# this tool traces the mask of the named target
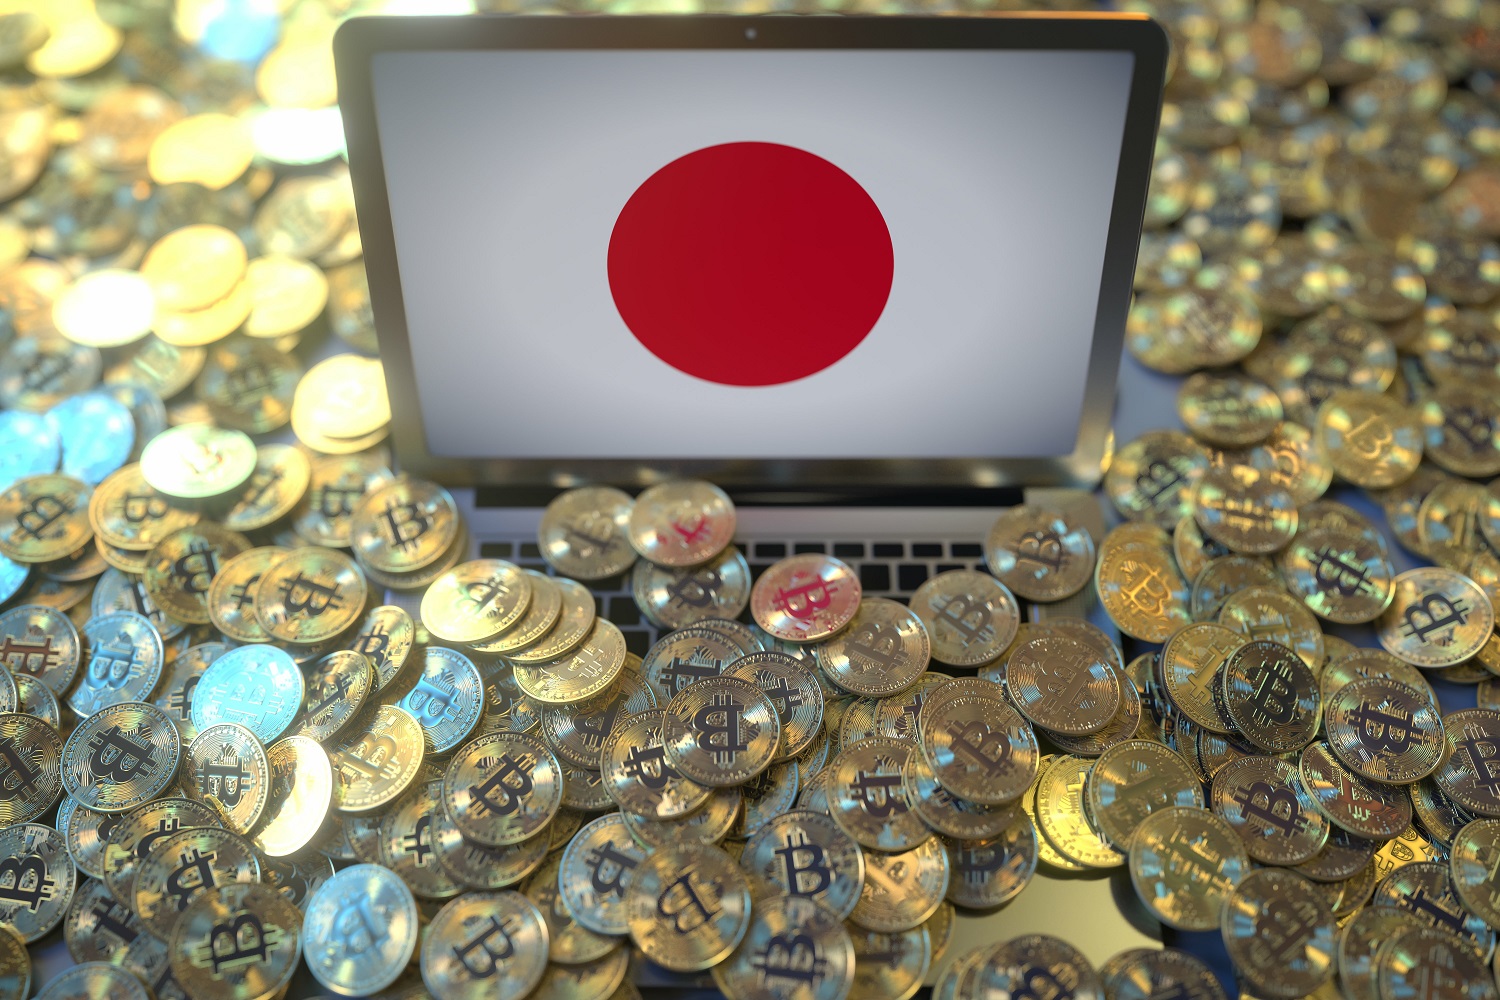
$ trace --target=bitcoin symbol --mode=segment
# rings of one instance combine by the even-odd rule
[[[123,735],[119,726],[112,726],[91,737],[87,747],[93,751],[89,761],[90,772],[96,779],[120,784],[131,780],[137,772],[149,775],[155,769],[156,761],[151,748]]]
[[[665,589],[670,597],[669,604],[674,603],[701,608],[712,607],[723,584],[722,576],[716,571],[711,569],[704,569],[690,575],[684,575],[674,579],[667,584]]]
[[[1003,850],[965,846],[958,854],[956,865],[964,880],[972,885],[979,885],[984,883],[1005,864],[1005,854]]]
[[[857,627],[846,641],[851,663],[867,670],[872,666],[888,669],[896,668],[901,650],[898,631],[875,622],[866,622]]]
[[[690,545],[700,540],[702,536],[706,534],[709,526],[707,518],[700,514],[695,514],[691,521],[673,520],[671,524],[672,528],[680,537],[681,542],[685,545]]]
[[[314,696],[307,708],[305,714],[308,719],[316,718],[320,713],[344,700],[353,682],[347,675],[339,674],[330,678],[327,683],[321,686]]]
[[[275,488],[284,478],[284,473],[279,468],[266,474],[255,474],[235,504],[239,509],[253,510],[262,505],[268,497],[271,503],[265,506],[273,505],[277,498]]]
[[[955,758],[964,758],[968,767],[982,770],[987,776],[997,774],[1007,763],[1013,751],[1008,734],[1003,731],[995,731],[983,722],[976,720],[949,723],[945,731],[952,738],[951,749]]]
[[[1137,490],[1148,506],[1154,505],[1169,493],[1179,488],[1183,482],[1182,475],[1171,464],[1158,460],[1151,460],[1136,477],[1136,486]]]
[[[1172,590],[1166,576],[1155,567],[1132,560],[1124,560],[1121,565],[1122,573],[1129,584],[1121,586],[1121,595],[1144,615],[1151,617],[1169,617],[1168,605],[1172,598]]]
[[[96,902],[90,912],[96,922],[96,929],[113,934],[122,942],[127,944],[135,940],[139,932],[130,926],[131,912],[127,909],[111,900],[107,902]]]
[[[154,492],[146,494],[126,493],[120,498],[119,515],[129,523],[138,524],[151,520],[161,519],[167,515],[170,509],[164,498]]]
[[[1371,589],[1366,568],[1346,561],[1344,556],[1329,545],[1315,553],[1314,579],[1320,590],[1332,589],[1346,597],[1352,597],[1363,591]]]
[[[819,577],[815,577],[812,581],[792,588],[778,588],[772,600],[773,606],[794,618],[801,620],[811,619],[819,612],[829,607],[833,596],[840,589]]]
[[[398,503],[393,500],[388,501],[381,517],[385,525],[391,542],[398,550],[405,551],[416,546],[421,538],[433,527],[432,519],[423,512],[420,504],[414,502]]]
[[[622,770],[625,775],[638,781],[653,791],[660,790],[672,779],[678,777],[677,773],[665,760],[664,747],[658,745],[646,748],[632,747],[622,765]]]
[[[790,895],[813,896],[825,891],[832,885],[833,873],[826,861],[826,854],[821,845],[808,842],[804,831],[786,834],[783,846],[775,850],[774,854],[780,858],[784,867],[784,882]],[[804,884],[804,876],[812,880],[810,884]]]
[[[21,858],[10,856],[0,862],[0,899],[22,904],[31,912],[36,912],[44,901],[50,900],[55,895],[56,881],[47,876],[45,863],[39,855],[32,854]]]
[[[211,960],[215,974],[219,974],[224,967],[252,961],[269,961],[269,949],[274,942],[268,941],[263,924],[254,914],[244,913],[237,915],[230,921],[213,925],[210,931],[209,944]]]
[[[1500,754],[1500,746],[1488,739],[1467,737],[1457,741],[1467,755],[1478,784],[1485,789],[1492,798],[1500,799],[1500,774],[1496,774],[1495,765]]]
[[[582,714],[575,718],[574,723],[575,731],[583,744],[591,750],[600,747],[603,741],[612,730],[621,706],[621,699],[616,698],[597,711]]]
[[[172,563],[170,573],[178,588],[185,593],[197,595],[207,593],[213,577],[218,571],[217,554],[209,543],[201,539],[195,539],[189,546],[189,550]]]
[[[135,647],[125,641],[127,637],[119,636],[115,645],[102,643],[91,653],[87,675],[90,686],[97,688],[119,689],[129,681],[137,666]]]
[[[1273,724],[1281,725],[1289,723],[1295,715],[1296,704],[1293,690],[1279,677],[1268,670],[1260,675],[1258,684],[1250,697],[1251,704],[1257,709]]]
[[[752,958],[752,965],[761,970],[765,980],[779,979],[814,986],[826,972],[826,959],[818,957],[816,942],[809,934],[771,935],[764,948]]]
[[[802,706],[805,702],[800,691],[790,686],[785,678],[761,673],[757,678],[763,690],[775,706],[779,714],[784,717],[796,708]]]
[[[215,886],[216,880],[212,865],[217,858],[216,852],[201,854],[196,847],[188,847],[181,853],[179,866],[171,872],[166,881],[166,895],[173,900],[178,913],[184,909],[192,897],[198,892]]]
[[[382,624],[374,624],[370,631],[361,633],[351,644],[350,648],[354,651],[358,652],[370,659],[372,663],[383,662],[385,652],[389,644],[389,635]]]
[[[1010,1000],[1071,1000],[1073,992],[1048,969],[1030,966],[1026,966],[1021,971],[1021,981],[1016,984],[1010,995]]]
[[[883,819],[892,815],[906,812],[908,807],[904,797],[898,790],[904,781],[901,775],[859,770],[849,788],[868,815],[878,819]]]
[[[138,860],[142,860],[148,856],[153,845],[160,839],[180,829],[180,821],[175,817],[159,819],[156,828],[145,835],[137,842],[134,852]]]
[[[459,603],[463,612],[474,617],[482,616],[485,606],[510,592],[503,579],[498,576],[493,576],[486,581],[471,581],[465,585]]]
[[[480,785],[470,786],[469,791],[475,802],[497,816],[507,815],[517,809],[521,798],[530,794],[534,787],[531,774],[534,765],[527,754],[519,761],[508,754],[503,754],[495,763],[497,769]]]
[[[689,868],[666,887],[659,896],[656,909],[659,916],[670,919],[674,930],[681,936],[691,933],[711,920],[720,909],[717,902],[700,896],[696,870]],[[711,882],[704,888],[717,889],[716,885]]]
[[[1435,633],[1462,625],[1466,622],[1470,609],[1462,600],[1452,601],[1442,592],[1431,592],[1423,595],[1416,604],[1405,609],[1403,616],[1406,622],[1402,632],[1425,643],[1444,645],[1451,643],[1452,635],[1440,637],[1436,640],[1429,638]]]
[[[6,635],[0,642],[0,659],[13,673],[22,672],[38,677],[47,670],[58,665],[60,661],[61,651],[54,648],[52,636],[47,636],[40,642],[22,641]]]
[[[367,895],[360,895],[354,898],[346,897],[340,899],[332,923],[332,932],[327,950],[330,957],[363,955],[373,948],[379,948],[386,938],[383,928],[383,920],[370,912],[371,902]]]
[[[1292,789],[1284,786],[1274,786],[1264,781],[1257,781],[1247,786],[1236,790],[1231,797],[1242,809],[1247,816],[1252,816],[1280,831],[1283,836],[1290,837],[1306,826],[1296,794]]]
[[[1256,937],[1262,939],[1277,958],[1288,960],[1295,956],[1300,958],[1308,938],[1316,931],[1317,921],[1314,914],[1306,912],[1284,897],[1273,896],[1266,901],[1262,910],[1255,918]]]
[[[510,935],[499,918],[492,915],[489,919],[489,924],[478,932],[475,937],[460,945],[453,946],[452,950],[455,957],[470,975],[477,979],[485,979],[494,975],[500,963],[512,957],[515,951]],[[482,964],[475,964],[471,959],[475,952],[482,952]]]
[[[583,558],[591,558],[597,554],[601,555],[607,552],[614,544],[613,521],[590,512],[562,530],[570,548]]]
[[[933,607],[938,613],[938,620],[960,634],[965,647],[976,641],[986,641],[993,635],[992,614],[986,603],[967,595],[955,595],[945,598],[940,595],[934,601]],[[938,599],[943,601],[942,605],[937,604]]]
[[[704,656],[707,662],[694,662],[693,658],[683,659],[674,655],[669,662],[663,666],[660,673],[662,685],[673,693],[677,693],[698,680],[718,676],[721,671],[720,661]],[[699,653],[695,652],[692,657],[698,657]]]
[[[41,749],[32,748],[30,761],[17,745],[14,739],[8,738],[0,740],[0,800],[9,801],[32,790],[42,773],[33,763],[40,760]]]
[[[1378,459],[1394,442],[1394,434],[1388,424],[1378,415],[1372,414],[1345,433],[1345,439],[1348,446],[1364,459],[1368,461]]]
[[[72,507],[63,500],[53,495],[44,495],[34,498],[16,517],[18,532],[39,541],[45,540],[45,531],[59,520],[72,513]]]
[[[425,674],[404,700],[404,704],[418,719],[430,725],[445,719],[456,719],[459,715],[459,709],[453,702],[453,689],[444,690]],[[442,679],[451,681],[451,675],[445,670],[441,675]]]
[[[224,756],[217,761],[206,761],[202,769],[202,778],[207,794],[215,797],[226,806],[232,809],[238,805],[242,798],[249,775],[243,768],[239,759],[226,749]]]
[[[1016,549],[1017,561],[1025,561],[1046,567],[1053,571],[1060,571],[1067,559],[1067,554],[1061,535],[1050,529],[1041,529],[1025,533],[1017,540]]]
[[[710,697],[710,703],[696,711],[692,721],[696,743],[700,750],[710,754],[717,764],[732,765],[738,753],[746,751],[749,745],[741,735],[740,727],[743,706],[729,694],[716,694]],[[752,729],[750,736],[755,736],[754,727],[746,727]]]
[[[1350,719],[1359,729],[1359,739],[1368,746],[1372,744],[1388,753],[1397,754],[1405,752],[1409,747],[1414,735],[1411,726],[1411,715],[1398,709],[1385,709],[1367,702],[1361,702],[1360,706],[1350,714]]]
[[[613,840],[606,840],[602,845],[592,850],[585,856],[584,863],[590,870],[592,887],[599,896],[614,895],[623,899],[628,875],[639,865],[636,859],[615,849]]]
[[[330,609],[336,609],[342,606],[338,584],[324,584],[307,578],[299,571],[296,576],[282,583],[281,589],[288,616],[315,617]]]
[[[402,848],[405,852],[414,854],[416,867],[425,867],[428,858],[432,853],[431,842],[431,831],[432,813],[422,813],[416,820],[412,832],[402,837]]]
[[[1430,898],[1424,888],[1417,888],[1406,900],[1407,907],[1414,912],[1427,914],[1430,919],[1444,926],[1457,936],[1465,935],[1464,920],[1462,914],[1454,911],[1444,904],[1443,900]]]

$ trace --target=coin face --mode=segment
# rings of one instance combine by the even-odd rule
[[[1494,741],[1500,736],[1500,712],[1487,709],[1461,709],[1444,716],[1443,725],[1447,746],[1443,761],[1432,775],[1440,788],[1464,809],[1481,816],[1500,816],[1500,783],[1490,762],[1500,749]]]
[[[25,714],[0,713],[0,826],[28,822],[47,812],[62,794],[60,763],[63,744],[55,729],[45,721]]]
[[[122,812],[157,797],[175,779],[182,747],[175,727],[165,713],[149,703],[129,702],[102,708],[79,725],[70,735],[61,752],[62,786],[80,803],[99,812]]]
[[[1329,835],[1329,825],[1303,784],[1296,767],[1280,758],[1248,756],[1225,765],[1215,775],[1211,793],[1212,810],[1230,825],[1245,843],[1246,850],[1252,858],[1267,864],[1290,865],[1310,860],[1321,850]]]
[[[1039,754],[1035,736],[1016,711],[999,698],[960,696],[943,700],[922,729],[921,752],[936,782],[953,795],[985,807],[1015,801],[1032,784]]]
[[[1314,430],[1335,472],[1346,480],[1368,489],[1380,489],[1397,485],[1412,475],[1422,458],[1423,432],[1417,414],[1395,399],[1376,393],[1341,391],[1330,395],[1318,408]]]
[[[556,659],[533,665],[513,658],[512,663],[516,683],[525,694],[539,702],[549,704],[566,704],[586,700],[608,689],[619,676],[624,667],[627,652],[624,637],[619,628],[607,619],[596,617],[582,643]]]
[[[659,703],[664,705],[688,686],[700,680],[719,676],[726,665],[746,655],[732,639],[715,629],[699,625],[676,630],[665,635],[647,651],[642,661],[641,674],[655,692]]]
[[[425,648],[423,670],[411,691],[402,698],[399,705],[421,725],[432,752],[443,755],[455,748],[473,733],[484,708],[483,683],[477,667],[463,654],[444,647],[430,646]]]
[[[1066,871],[1116,867],[1124,864],[1125,858],[1090,825],[1084,813],[1085,787],[1094,762],[1085,758],[1063,755],[1054,758],[1041,770],[1035,788],[1034,819],[1046,842],[1063,863],[1053,865]],[[1049,856],[1039,848],[1042,858]]]
[[[345,631],[357,620],[365,604],[367,588],[364,577],[349,557],[334,549],[305,547],[293,550],[266,570],[255,585],[253,596],[255,618],[272,638],[301,645],[310,645],[331,639]]]
[[[382,864],[397,875],[422,899],[446,899],[457,895],[462,889],[440,865],[432,848],[433,819],[440,808],[442,781],[433,768],[424,768],[424,772],[408,791],[380,816],[379,858]]]
[[[1221,926],[1222,937],[1238,972],[1262,995],[1290,1000],[1310,994],[1332,977],[1336,926],[1331,913],[1304,879],[1293,873],[1268,868],[1247,874],[1226,901]]]
[[[632,594],[643,614],[659,627],[671,629],[689,626],[710,618],[736,619],[749,604],[751,593],[751,575],[748,562],[738,548],[731,545],[712,560],[699,566],[680,568],[663,567],[647,561],[637,562],[631,576]]]
[[[665,820],[686,816],[707,802],[713,789],[688,779],[667,759],[663,742],[663,711],[651,710],[618,721],[604,742],[600,756],[605,790],[621,810],[654,820]]]
[[[311,544],[339,547],[349,547],[353,511],[363,496],[393,479],[390,470],[372,456],[357,455],[324,455],[312,459],[308,486],[301,503],[293,515],[293,527],[297,534]]]
[[[1251,641],[1239,647],[1225,659],[1219,679],[1224,711],[1243,737],[1263,751],[1271,753],[1295,750],[1307,744],[1317,731],[1322,703],[1316,675],[1290,648],[1271,641]]]
[[[540,866],[547,856],[551,841],[550,836],[538,836],[514,845],[491,849],[466,840],[441,808],[432,814],[430,830],[431,847],[439,865],[449,878],[461,885],[475,889],[499,889],[516,884]]]
[[[379,705],[369,720],[352,727],[328,752],[333,771],[332,802],[343,813],[366,813],[393,802],[415,779],[421,767],[425,751],[421,727],[410,714],[395,706]]]
[[[1298,514],[1295,499],[1289,491],[1271,476],[1249,465],[1213,464],[1203,474],[1196,488],[1194,515],[1204,533],[1233,551],[1248,554],[1265,554],[1278,551],[1290,541],[1297,530]]]
[[[519,622],[528,607],[531,596],[530,580],[517,566],[500,559],[481,559],[463,563],[439,577],[425,591],[422,601],[423,624],[437,637],[455,642],[475,642],[493,639]]]
[[[75,890],[76,870],[66,848],[65,838],[56,829],[40,824],[22,823],[0,829],[0,866],[16,872],[14,884],[0,893],[0,924],[13,931],[27,944],[37,941],[58,926],[67,914]]]
[[[89,518],[96,538],[110,545],[133,551],[148,551],[164,538],[177,530],[195,524],[199,517],[197,513],[172,504],[170,499],[149,486],[137,463],[131,463],[116,470],[99,483],[90,499]]]
[[[201,731],[187,748],[185,758],[187,773],[184,781],[188,791],[201,800],[219,808],[228,827],[237,833],[246,834],[260,819],[267,801],[270,772],[264,749],[254,735],[245,727],[232,723],[221,723]]]
[[[0,614],[0,661],[15,677],[26,675],[39,681],[60,698],[71,687],[81,664],[79,633],[65,613],[46,606],[31,604],[16,606]]]
[[[273,742],[290,728],[301,710],[305,688],[304,676],[290,655],[275,645],[259,644],[238,647],[213,661],[202,674],[194,691],[191,710],[193,724],[201,731],[221,722],[237,723],[250,730],[263,745]]]
[[[1121,697],[1119,680],[1110,663],[1100,658],[1096,649],[1076,639],[1058,635],[1043,635],[1027,640],[1012,651],[1005,672],[1005,688],[1019,710],[1040,727],[1068,734],[1081,734],[1098,731],[1108,724],[1118,709]]]
[[[662,737],[667,760],[680,774],[700,784],[717,787],[741,784],[768,767],[777,754],[781,738],[780,720],[770,696],[752,681],[722,676],[693,683],[671,699],[663,714]]]
[[[256,467],[257,453],[253,442],[244,432],[221,428],[205,423],[189,423],[170,428],[157,435],[147,443],[140,456],[140,471],[147,484],[168,497],[193,500],[223,496],[243,485]]]
[[[1481,649],[1494,628],[1494,613],[1487,597],[1470,579],[1454,571],[1439,567],[1424,567],[1399,574],[1394,581],[1394,596],[1388,609],[1379,619],[1377,633],[1381,646],[1399,658],[1421,668],[1447,667],[1463,662]]]
[[[626,893],[646,853],[631,837],[622,817],[616,813],[611,813],[586,823],[569,842],[561,857],[559,883],[562,900],[573,920],[597,935],[621,935],[629,932],[629,923],[625,909]]]
[[[942,838],[952,872],[947,895],[949,901],[969,909],[983,910],[1002,905],[1025,889],[1035,871],[1038,859],[1037,834],[1031,822],[1022,816],[1012,823],[1000,836],[979,840],[960,841]]]
[[[1095,560],[1094,543],[1086,529],[1069,521],[1063,513],[1036,506],[1020,505],[1006,510],[991,529],[985,541],[985,557],[990,570],[1015,594],[1032,601],[1057,601],[1078,592],[1091,578]]]
[[[137,914],[151,934],[168,941],[182,914],[194,897],[221,885],[236,882],[252,883],[260,880],[260,864],[251,845],[240,836],[227,830],[205,827],[178,831],[155,842],[137,870],[132,897]]]
[[[1290,589],[1321,618],[1346,624],[1372,621],[1386,610],[1394,594],[1394,569],[1380,543],[1359,534],[1334,529],[1304,530],[1279,554],[1281,569]]]
[[[526,734],[491,732],[478,737],[457,750],[445,773],[443,790],[446,812],[465,837],[486,846],[498,847],[521,842],[544,830],[562,804],[562,773],[559,761],[539,738]]]
[[[845,747],[830,765],[828,797],[832,817],[839,826],[862,846],[878,851],[899,852],[910,850],[930,837],[931,832],[912,809],[904,785],[903,767],[913,748],[903,741],[882,737],[872,737]]]
[[[1488,970],[1471,949],[1443,931],[1429,927],[1413,927],[1398,932],[1383,945],[1378,952],[1374,978],[1381,995],[1395,996],[1404,991],[1427,991],[1431,996],[1444,998],[1475,997],[1493,998],[1496,994]],[[1436,986],[1429,986],[1436,978],[1441,982]]]
[[[1493,926],[1500,915],[1500,884],[1493,873],[1492,862],[1500,843],[1500,821],[1489,819],[1476,819],[1459,830],[1453,840],[1450,870],[1451,886],[1466,908]]]
[[[1466,910],[1454,891],[1449,874],[1449,866],[1437,861],[1415,861],[1403,866],[1381,879],[1375,888],[1373,905],[1398,908],[1410,913],[1421,923],[1453,935],[1465,941],[1483,954],[1489,954],[1494,945],[1495,935],[1482,919]]]
[[[419,916],[413,895],[395,874],[377,865],[360,864],[339,871],[312,895],[304,910],[303,957],[308,969],[323,987],[343,996],[360,996],[383,989],[395,981],[408,964],[417,946]]]
[[[1147,817],[1158,810],[1175,807],[1202,807],[1204,803],[1202,788],[1196,776],[1179,755],[1167,747],[1146,740],[1132,740],[1120,744],[1101,755],[1090,772],[1085,788],[1086,816],[1105,839],[1121,849],[1128,848],[1135,831]]]
[[[1366,780],[1346,769],[1332,753],[1326,743],[1316,742],[1302,750],[1299,765],[1301,779],[1319,811],[1337,826],[1359,836],[1374,839],[1388,839],[1397,835],[1412,822],[1412,803],[1398,789]]]
[[[697,480],[680,480],[656,485],[644,490],[636,499],[629,516],[628,529],[630,543],[641,556],[656,564],[669,567],[693,566],[706,562],[724,549],[732,540],[736,524],[733,502],[723,491],[709,483]]]
[[[1121,1000],[1147,1000],[1164,992],[1169,992],[1193,1000],[1227,1000],[1227,996],[1214,973],[1202,960],[1187,951],[1169,947],[1160,949],[1131,949],[1118,953],[1099,968],[1106,995]]]
[[[1191,621],[1188,608],[1189,588],[1178,572],[1170,552],[1164,545],[1127,542],[1102,549],[1095,573],[1096,590],[1111,619],[1128,635],[1149,642],[1164,642],[1177,630]]]
[[[406,609],[391,605],[382,605],[371,610],[366,616],[357,635],[349,643],[349,649],[365,656],[370,662],[376,673],[376,690],[384,689],[399,674],[407,659],[415,640],[415,625]]]
[[[751,593],[751,610],[758,626],[776,638],[799,642],[814,642],[833,636],[852,620],[860,605],[861,585],[853,569],[839,559],[819,553],[804,553],[779,560],[763,573],[755,583]]]
[[[93,488],[83,481],[64,474],[46,473],[22,478],[0,493],[0,553],[16,562],[28,564],[48,562],[68,556],[90,540],[94,533],[87,516]]]
[[[252,840],[257,850],[267,858],[281,858],[296,854],[312,842],[326,819],[333,799],[334,775],[331,761],[321,745],[304,735],[286,736],[270,746],[266,752],[270,774],[268,800],[260,823],[253,833]]]
[[[666,820],[652,820],[635,813],[621,812],[622,817],[633,837],[652,850],[685,843],[692,843],[717,846],[722,843],[741,816],[744,797],[739,788],[713,789],[703,806],[687,816]]]
[[[219,567],[210,584],[206,600],[210,623],[228,638],[243,643],[268,641],[270,637],[253,613],[255,585],[269,568],[288,554],[290,550],[277,546],[263,546],[251,549],[229,558]]]
[[[542,916],[533,903],[516,891],[468,893],[444,906],[433,919],[423,940],[420,963],[423,982],[434,995],[462,1000],[519,1000],[532,992],[547,970],[548,932]]]
[[[798,756],[811,745],[822,729],[824,700],[822,691],[812,668],[790,655],[772,651],[762,651],[749,654],[731,662],[725,669],[723,676],[747,681],[761,689],[772,702],[780,725],[781,737],[774,761],[786,761]]]
[[[339,650],[318,659],[304,671],[307,693],[301,716],[296,723],[300,733],[322,743],[338,733],[359,714],[376,683],[376,674],[368,659],[362,654],[349,650]]]
[[[1237,591],[1227,597],[1218,615],[1218,622],[1249,638],[1276,642],[1293,649],[1308,666],[1317,669],[1325,659],[1323,634],[1316,618],[1306,606],[1284,590],[1257,586]]]
[[[1138,895],[1149,911],[1164,923],[1182,930],[1211,930],[1219,925],[1219,913],[1235,888],[1251,869],[1242,841],[1228,824],[1207,810],[1189,807],[1175,807],[1154,812],[1139,826],[1130,847],[1130,874]]]
[[[810,898],[826,906],[841,918],[847,918],[859,901],[865,876],[864,857],[859,845],[826,814],[806,809],[797,809],[778,814],[750,837],[741,856],[741,864],[750,875],[752,892],[757,899],[782,894]]]
[[[350,515],[350,544],[360,562],[383,573],[410,572],[430,565],[439,560],[459,535],[460,524],[457,509],[450,494],[439,486],[424,481],[402,478],[382,485],[361,497]]]
[[[1331,699],[1324,718],[1329,747],[1343,764],[1362,777],[1390,784],[1411,784],[1436,770],[1444,752],[1444,726],[1426,695],[1408,686],[1385,678],[1367,678],[1347,684]]]
[[[832,682],[845,691],[872,697],[884,697],[906,690],[927,668],[931,655],[931,642],[920,618],[908,608],[895,601],[883,598],[863,598],[847,629],[817,646],[818,665]]]
[[[931,640],[933,658],[954,666],[977,666],[991,661],[1006,649],[1015,636],[1019,621],[1019,610],[1014,598],[1005,586],[989,575],[969,570],[950,570],[928,579],[912,595],[910,607],[926,628]]]
[[[547,505],[538,527],[538,542],[543,558],[561,574],[578,580],[599,580],[625,572],[637,558],[628,534],[633,502],[628,494],[614,488],[594,486],[578,488],[561,493]]]
[[[624,899],[631,938],[652,961],[674,971],[689,972],[710,968],[729,955],[745,935],[751,921],[751,893],[747,878],[730,857],[717,848],[701,845],[683,845],[660,848],[639,865]]]
[[[729,996],[756,996],[778,1000],[807,997],[825,1000],[847,996],[854,980],[856,957],[850,934],[836,915],[814,900],[797,896],[781,896],[759,901],[754,910],[749,928],[733,954],[712,969],[715,983]]]
[[[160,679],[164,657],[162,638],[151,622],[141,615],[126,610],[92,617],[81,631],[84,667],[77,685],[68,697],[69,707],[81,717],[87,717],[108,706],[140,700],[148,696]]]
[[[562,591],[551,578],[542,573],[529,569],[523,571],[530,588],[530,597],[525,613],[513,626],[494,638],[470,643],[471,648],[481,652],[510,653],[534,645],[557,624],[562,612]]]
[[[189,994],[227,997],[236,1000],[251,1000],[282,988],[291,978],[300,960],[302,913],[273,888],[254,883],[220,884],[196,896],[179,916],[168,947],[173,977]]]
[[[1170,530],[1181,517],[1192,512],[1189,499],[1193,487],[1209,467],[1209,458],[1205,450],[1187,435],[1173,431],[1159,431],[1142,435],[1116,452],[1105,475],[1104,490],[1121,515],[1133,521],[1146,521]]]

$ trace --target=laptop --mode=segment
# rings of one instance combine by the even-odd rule
[[[1070,505],[1098,533],[1103,516],[1090,495],[1104,460],[1168,50],[1164,32],[1140,14],[968,17],[735,16],[363,18],[344,23],[335,40],[338,83],[376,327],[391,398],[393,448],[399,468],[453,488],[479,553],[543,569],[535,535],[542,506],[562,489],[591,482],[638,490],[669,478],[702,477],[727,490],[738,506],[737,543],[756,573],[784,554],[823,550],[853,565],[867,594],[905,599],[927,577],[950,568],[983,568],[982,540],[1003,507],[1028,500]],[[622,627],[632,652],[644,653],[657,635],[633,604],[628,575],[596,585],[601,611]]]

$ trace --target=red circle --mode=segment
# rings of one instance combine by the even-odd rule
[[[658,359],[687,374],[716,383],[744,386],[781,384],[817,373],[843,358],[863,340],[884,310],[893,278],[893,252],[889,233],[878,206],[855,180],[829,161],[796,147],[764,142],[735,142],[703,148],[678,158],[656,171],[630,196],[614,225],[608,248],[608,279],[615,304],[629,331]]]

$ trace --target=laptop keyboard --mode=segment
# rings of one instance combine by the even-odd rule
[[[972,541],[761,541],[736,543],[745,554],[754,580],[778,559],[797,553],[824,552],[846,561],[858,574],[865,595],[891,598],[906,603],[913,591],[932,575],[954,569],[986,569],[981,545]],[[620,627],[630,651],[643,656],[658,637],[660,632],[643,617],[633,600],[629,573],[588,584],[595,595],[598,613]],[[479,557],[505,559],[524,567],[551,574],[534,539],[480,539],[478,547]],[[749,622],[748,609],[740,618]]]

